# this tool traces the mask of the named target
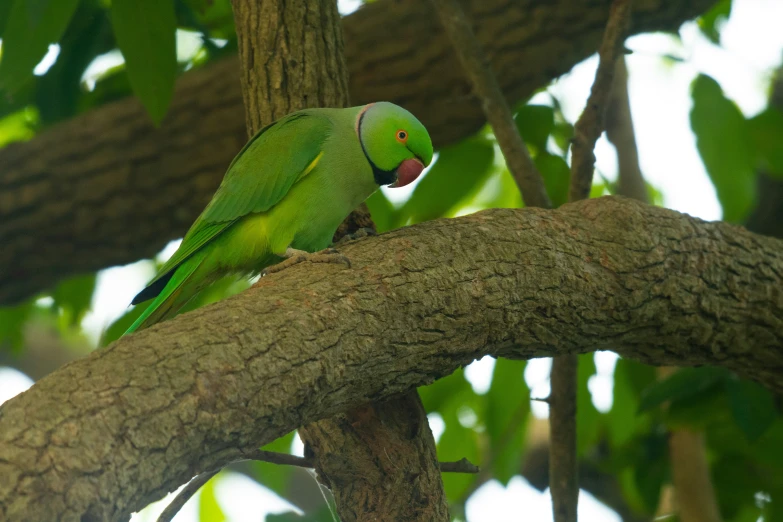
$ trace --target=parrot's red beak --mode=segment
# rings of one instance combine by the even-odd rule
[[[417,159],[405,159],[397,169],[397,181],[390,185],[390,187],[395,188],[403,187],[411,183],[416,180],[424,169],[424,165]]]

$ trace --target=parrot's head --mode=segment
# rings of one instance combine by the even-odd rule
[[[433,146],[428,132],[418,119],[405,109],[388,102],[377,102],[363,107],[357,116],[356,131],[365,154],[372,168],[376,183],[380,185],[389,185],[393,187],[401,187],[413,182],[430,163],[433,155]]]

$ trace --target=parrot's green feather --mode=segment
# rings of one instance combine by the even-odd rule
[[[294,113],[263,129],[249,142],[231,164],[227,174],[210,203],[200,218],[205,222],[222,222],[236,219],[252,212],[264,212],[280,201],[301,178],[313,169],[308,168],[321,152],[323,143],[328,137],[332,125],[329,119],[316,113]]]

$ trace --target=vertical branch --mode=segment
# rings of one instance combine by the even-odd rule
[[[550,378],[551,384],[549,420],[550,424],[549,482],[553,508],[554,522],[576,522],[579,490],[578,478],[576,414],[578,357],[570,354],[554,357]]]
[[[569,199],[573,202],[589,197],[595,162],[594,149],[596,141],[604,129],[605,115],[611,94],[618,57],[623,53],[623,43],[628,28],[630,12],[630,0],[614,0],[611,6],[608,20],[599,51],[599,64],[586,106],[575,126],[572,147],[571,181]],[[555,522],[576,522],[579,490],[578,479],[578,464],[576,456],[576,414],[578,359],[576,355],[554,357],[551,374],[550,417],[551,430],[550,467],[550,487]]]
[[[545,189],[543,180],[532,161],[523,140],[518,131],[505,98],[474,34],[470,24],[458,0],[432,0],[447,34],[464,68],[472,83],[475,94],[480,98],[485,115],[492,128],[510,171],[521,193],[526,205],[547,208],[552,206]]]
[[[594,151],[595,143],[604,129],[605,113],[611,94],[617,58],[623,54],[623,46],[624,38],[627,33],[630,10],[630,0],[614,0],[611,6],[607,25],[599,51],[599,63],[594,82],[585,109],[575,125],[572,146],[572,155],[570,201],[577,201],[589,197],[595,161]]]
[[[638,152],[632,118],[628,90],[628,72],[624,56],[620,56],[617,61],[614,81],[610,101],[606,111],[606,132],[608,140],[615,146],[618,162],[618,186],[617,193],[646,203],[650,202],[648,190],[639,165]]]
[[[303,427],[299,432],[309,448],[320,480],[330,487],[335,497],[339,517],[344,521],[376,519],[381,520],[448,521],[448,511],[433,438],[424,409],[416,391],[412,391],[395,400],[369,405]],[[294,111],[310,107],[346,107],[348,103],[348,84],[341,22],[335,1],[287,0],[232,0],[236,24],[241,68],[241,81],[248,133],[252,135],[264,125]],[[363,204],[341,226],[335,235],[335,240],[359,228],[375,227],[366,208]]]

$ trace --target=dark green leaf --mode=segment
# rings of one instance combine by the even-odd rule
[[[697,147],[709,175],[714,185],[723,210],[723,220],[735,223],[742,223],[756,201],[756,184],[755,159],[750,144],[745,118],[733,102],[726,98],[717,82],[708,76],[700,75],[694,82],[692,91],[693,107],[690,115],[691,125],[696,138]]]
[[[504,485],[516,474],[520,472],[523,451],[525,430],[530,412],[530,391],[524,379],[526,361],[497,359],[493,372],[490,388],[485,397],[485,423],[490,445],[489,453],[494,457],[493,468],[493,476]]]
[[[58,41],[67,27],[80,0],[38,0],[34,1],[14,0],[9,12],[3,36],[3,51],[0,63],[0,85],[8,92],[13,94],[33,76],[33,70],[47,52],[49,45]]]
[[[668,438],[666,432],[655,431],[645,436],[640,442],[640,457],[634,467],[634,477],[638,492],[642,500],[648,514],[655,513],[659,501],[661,489],[669,474],[668,460]]]
[[[706,37],[716,45],[720,44],[720,30],[722,25],[730,16],[732,5],[732,0],[721,0],[697,20],[699,28]]]
[[[756,441],[770,427],[777,417],[777,412],[773,396],[767,389],[756,383],[742,379],[728,379],[725,384],[734,419],[750,442]]]
[[[173,0],[113,0],[111,6],[111,19],[117,43],[124,56],[130,81],[134,91],[141,100],[154,122],[159,125],[167,111],[172,97],[177,68],[175,31],[176,21]]]
[[[537,154],[534,159],[534,163],[544,179],[546,190],[555,208],[567,202],[570,179],[570,170],[568,165],[562,157],[554,155],[544,151]]]
[[[552,107],[539,105],[525,105],[518,110],[514,117],[516,124],[521,136],[527,145],[533,147],[538,152],[546,151],[546,143],[554,127],[554,112]]]
[[[577,428],[577,454],[582,457],[597,441],[600,428],[600,415],[592,401],[592,396],[588,388],[588,381],[590,377],[596,374],[596,367],[593,353],[579,355],[577,378],[577,412],[576,416]]]
[[[728,520],[735,518],[745,506],[753,506],[755,493],[764,489],[764,485],[760,478],[758,471],[748,459],[736,454],[730,454],[721,456],[711,467],[711,474],[721,514]]]
[[[200,489],[199,500],[199,520],[202,522],[223,522],[227,520],[226,516],[219,505],[215,496],[214,487],[215,481],[219,475],[210,480]]]
[[[770,107],[748,121],[748,129],[756,156],[757,166],[768,174],[783,179],[783,112],[774,107]]]
[[[24,326],[34,307],[34,303],[32,300],[13,307],[8,307],[0,308],[0,349],[9,349],[17,354],[23,345],[24,337]]]
[[[461,201],[482,185],[491,173],[494,156],[494,146],[488,139],[481,137],[474,137],[465,140],[454,146],[440,150],[436,162],[414,189],[413,193],[398,214],[397,226],[417,223],[446,216]]]
[[[671,375],[653,384],[644,390],[640,397],[639,411],[643,412],[659,406],[668,401],[677,401],[694,395],[717,386],[727,379],[730,374],[723,369],[708,367],[682,368]]]
[[[608,415],[608,427],[609,435],[614,445],[621,445],[628,441],[643,424],[643,418],[637,414],[639,395],[644,387],[655,381],[655,374],[653,368],[634,361],[621,358],[617,362],[614,374],[613,399],[612,408]]]
[[[60,51],[56,63],[41,77],[35,83],[35,102],[39,109],[42,123],[48,125],[71,117],[78,112],[80,98],[85,94],[81,80],[85,71],[97,56],[107,52],[115,47],[111,26],[106,11],[96,2],[82,2],[60,41]]]
[[[80,323],[83,318],[85,313],[89,310],[96,282],[96,274],[93,273],[73,278],[60,282],[51,295],[54,300],[54,305],[63,310],[67,317],[67,322],[70,326],[74,326]]]

